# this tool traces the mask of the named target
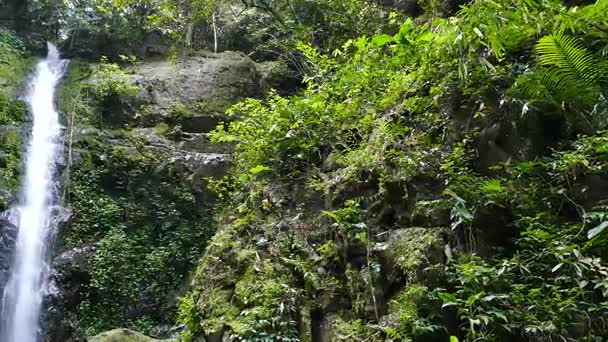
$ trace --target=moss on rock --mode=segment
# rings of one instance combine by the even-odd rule
[[[59,241],[61,249],[72,249],[92,245],[96,247],[78,293],[63,302],[67,306],[54,308],[59,313],[55,315],[59,325],[71,324],[72,338],[77,340],[117,326],[123,326],[149,333],[156,327],[171,324],[175,318],[177,299],[186,289],[188,274],[202,253],[215,227],[210,210],[212,203],[201,188],[195,188],[184,166],[172,160],[171,149],[155,147],[139,135],[121,131],[115,132],[90,130],[75,133],[74,142],[75,163],[70,170],[70,177],[67,183],[67,202],[73,213],[72,220],[62,229]]]
[[[127,329],[116,329],[106,332],[104,332],[90,339],[89,342],[154,342],[169,341],[167,340],[162,340],[151,338],[137,332]]]

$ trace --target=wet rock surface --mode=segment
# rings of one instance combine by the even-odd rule
[[[18,232],[18,228],[11,219],[11,210],[10,210],[0,214],[0,293],[4,293],[4,288],[10,276],[10,269],[12,261],[12,255],[16,242]]]
[[[67,313],[75,311],[82,299],[82,291],[88,284],[90,280],[89,269],[90,261],[94,254],[96,249],[96,245],[89,245],[83,247],[71,249],[60,254],[54,258],[45,299],[47,310],[43,318],[46,327],[51,327],[48,332],[47,341],[65,341],[69,340],[77,329],[77,324],[71,320]]]

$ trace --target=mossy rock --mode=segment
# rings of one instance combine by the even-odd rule
[[[170,341],[168,340],[160,340],[148,337],[144,335],[134,331],[127,329],[116,329],[106,332],[102,333],[96,336],[89,340],[91,342],[151,342]]]
[[[411,227],[392,231],[389,238],[387,254],[388,258],[388,265],[387,269],[394,269],[389,273],[392,278],[399,279],[404,276],[411,281],[421,281],[427,283],[435,283],[438,275],[435,268],[437,266],[444,265],[446,257],[444,253],[444,248],[446,244],[446,237],[449,232],[448,228],[433,228]]]
[[[250,58],[243,54],[235,52],[226,52],[215,54],[201,51],[181,58],[174,62],[169,60],[153,61],[140,64],[133,69],[133,80],[139,87],[138,99],[147,104],[146,113],[141,114],[147,123],[166,121],[183,124],[185,131],[187,125],[195,133],[212,130],[223,117],[223,112],[233,104],[246,97],[260,95],[260,77],[256,69],[256,65]]]

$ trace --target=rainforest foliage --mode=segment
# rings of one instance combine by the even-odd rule
[[[213,239],[209,252],[224,261],[207,257],[200,263],[191,298],[184,300],[182,315],[192,334],[211,334],[221,328],[242,339],[294,340],[303,335],[298,322],[307,314],[312,323],[319,315],[332,322],[334,340],[442,340],[452,336],[471,341],[520,340],[599,340],[606,335],[607,286],[605,200],[601,187],[605,180],[607,45],[606,0],[582,6],[567,6],[560,1],[475,1],[462,7],[455,17],[436,18],[432,11],[417,19],[407,19],[397,33],[352,38],[329,53],[304,42],[297,46],[310,66],[301,95],[286,97],[271,93],[265,100],[250,99],[230,109],[234,120],[215,130],[215,140],[236,142],[236,163],[227,188],[229,205],[238,206],[242,214]],[[416,221],[416,214],[422,211],[450,212],[447,222],[433,220],[432,214]],[[204,279],[222,265],[231,267],[216,284]],[[409,231],[405,242],[395,243],[389,238],[399,227]],[[430,253],[438,243],[446,248],[444,261]],[[392,272],[403,273],[403,279],[384,287]],[[323,212],[307,196],[326,198]],[[249,294],[240,288],[253,282],[262,288]],[[275,203],[279,191],[290,194]],[[414,236],[417,226],[429,227]],[[434,224],[447,225],[438,231]]]
[[[0,134],[0,187],[15,190],[19,183],[19,175],[21,171],[21,163],[20,158],[22,141],[19,129],[13,129],[10,125],[17,125],[24,121],[26,108],[24,103],[14,94],[22,92],[22,80],[31,68],[30,60],[26,56],[24,45],[20,38],[12,30],[0,28],[0,125],[6,128]],[[0,207],[5,208],[7,199],[2,198]]]
[[[142,1],[130,0],[78,0],[60,1],[32,0],[22,1],[4,0],[0,5],[20,13],[13,26],[23,31],[38,33],[29,37],[34,41],[40,40],[40,35],[51,41],[62,41],[64,49],[80,56],[95,58],[105,54],[115,58],[118,53],[132,53],[140,51],[150,33],[160,35],[175,48],[211,48],[219,43],[224,48],[244,51],[264,59],[275,59],[280,55],[294,64],[295,44],[300,41],[308,42],[329,50],[339,46],[345,41],[353,37],[377,33],[388,27],[396,27],[398,13],[385,10],[376,3],[364,0],[307,1],[297,0],[232,0],[228,1],[202,0],[177,1],[173,0]]]
[[[408,7],[397,1],[337,0],[148,1],[110,0],[0,2],[23,15],[0,33],[0,124],[20,127],[26,109],[18,99],[19,82],[30,67],[25,55],[40,36],[56,39],[73,54],[96,62],[74,61],[64,83],[59,102],[70,130],[71,163],[66,172],[65,199],[75,213],[60,239],[60,249],[94,248],[81,298],[66,314],[78,325],[75,341],[121,325],[164,338],[171,334],[161,326],[174,325],[181,341],[496,341],[601,341],[608,333],[608,202],[608,1],[515,0],[419,1]],[[143,107],[128,69],[137,59],[129,56],[153,33],[177,56],[196,49],[237,49],[257,60],[285,60],[301,83],[289,89],[277,89],[231,106],[211,135],[212,142],[234,147],[231,170],[226,177],[182,178],[170,155],[175,150],[159,148],[137,134]],[[18,186],[20,133],[10,128],[1,132],[0,181],[5,188]],[[166,124],[151,129],[179,142],[182,132]],[[177,103],[173,115],[183,107],[197,105]]]
[[[95,252],[90,262],[90,281],[83,291],[86,296],[71,315],[79,320],[87,335],[92,336],[117,326],[127,326],[147,332],[161,322],[172,322],[176,306],[165,299],[172,294],[180,291],[180,286],[202,253],[214,226],[206,204],[202,200],[199,194],[181,181],[170,165],[160,168],[163,154],[146,150],[136,136],[126,136],[128,143],[113,147],[106,139],[121,138],[116,136],[99,137],[85,137],[78,145],[87,147],[87,152],[70,175],[66,199],[74,210],[74,218],[67,230],[62,232],[64,236],[62,248],[68,249],[77,247],[95,245]]]

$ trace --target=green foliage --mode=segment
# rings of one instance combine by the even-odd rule
[[[361,0],[313,1],[289,0],[255,0],[247,1],[246,7],[253,8],[263,13],[268,17],[267,26],[262,28],[255,24],[248,28],[250,32],[263,32],[271,38],[261,37],[263,44],[257,48],[260,50],[267,49],[280,52],[284,54],[295,56],[290,49],[294,48],[297,42],[301,40],[321,49],[326,52],[330,52],[339,47],[350,38],[365,35],[373,35],[383,29],[388,20],[388,13],[375,3]]]
[[[234,1],[198,0],[186,1],[164,0],[143,3],[135,0],[113,0],[115,7],[143,6],[148,9],[146,19],[146,27],[148,31],[161,32],[170,36],[173,44],[179,47],[214,49],[218,43],[220,48],[245,51],[256,59],[275,60],[279,57],[289,63],[292,68],[303,74],[307,67],[296,47],[301,40],[326,52],[330,52],[339,47],[350,38],[365,35],[373,35],[387,28],[393,29],[397,13],[391,13],[376,3],[364,0],[338,0],[330,1],[312,0],[254,0]]]
[[[572,123],[578,130],[591,131],[598,128],[603,129],[606,125],[606,113],[608,109],[604,85],[608,80],[608,63],[605,57],[593,55],[578,39],[561,33],[541,37],[536,47],[542,68],[531,74],[523,76],[519,86],[524,90],[531,99],[537,99],[551,103],[554,107],[573,114]]]
[[[2,125],[13,124],[18,123],[23,121],[26,113],[26,109],[25,104],[21,101],[16,99],[7,92],[0,92],[0,124]]]
[[[131,120],[137,117],[131,113],[135,110],[131,103],[137,91],[137,86],[133,84],[130,76],[121,65],[109,61],[106,57],[102,57],[100,63],[91,65],[78,60],[71,63],[63,81],[59,98],[59,108],[66,113],[72,126],[92,126],[100,128],[121,128],[128,124]],[[133,63],[132,57],[121,56],[123,63]]]
[[[458,340],[591,340],[606,335],[606,216],[604,197],[593,190],[594,181],[606,179],[606,133],[591,133],[601,126],[604,105],[605,1],[573,9],[558,1],[473,1],[450,19],[406,20],[397,31],[385,11],[368,1],[246,1],[245,8],[264,13],[260,40],[271,50],[294,53],[304,65],[306,88],[297,94],[246,100],[229,110],[230,120],[213,133],[214,141],[235,143],[235,166],[229,179],[208,182],[226,201],[225,227],[213,238],[193,277],[192,290],[183,299],[177,316],[187,329],[181,337],[188,341],[225,330],[231,338],[250,341],[299,340],[304,317],[321,308],[336,306],[335,340]],[[92,280],[78,314],[90,334],[113,325],[145,326],[170,321],[175,309],[160,307],[161,298],[174,290],[201,254],[210,231],[199,198],[175,177],[170,167],[157,169],[163,156],[149,154],[135,139],[130,149],[97,149],[89,157],[90,167],[75,171],[69,194],[77,213],[65,241],[68,247],[100,241],[92,263]],[[558,150],[535,157],[523,151],[505,153],[504,164],[490,169],[479,165],[480,151],[488,145],[503,147],[510,143],[494,138],[484,142],[483,136],[495,124],[518,126],[523,115],[545,112],[565,116],[574,124],[572,114],[580,114],[593,123],[590,136],[549,146]],[[94,107],[101,115],[90,120],[99,127],[122,127],[128,120],[107,121],[116,101],[133,94],[129,77],[116,65],[103,60],[81,91],[84,105],[70,105],[76,117]],[[218,3],[161,1],[144,5],[156,9],[146,15],[148,25],[165,29],[168,34],[186,35],[219,10]],[[428,233],[394,244],[389,252],[385,239],[393,229],[413,226],[412,209],[431,203],[441,203],[431,209],[446,210],[446,221],[427,210],[423,225],[452,226],[435,230],[450,238]],[[446,248],[446,279],[420,277],[430,270],[422,250]],[[114,1],[110,11],[133,10],[132,1]],[[399,284],[386,273],[394,267],[407,278]],[[376,292],[386,290],[388,306],[378,307]],[[173,109],[178,119],[191,109],[178,103]],[[442,11],[438,2],[426,1],[425,6],[435,12]],[[393,254],[396,265],[385,266],[382,257]],[[431,290],[430,282],[441,282],[445,289]],[[209,103],[199,103],[198,110],[215,110]],[[154,310],[137,307],[144,299]],[[459,322],[459,329],[451,328],[450,321]]]
[[[352,200],[348,200],[345,204],[344,208],[331,211],[323,211],[323,213],[335,221],[332,227],[335,227],[337,232],[346,240],[360,240],[365,241],[366,239],[367,226],[364,221],[363,213],[360,209],[358,203]]]
[[[125,73],[117,63],[110,63],[106,56],[102,58],[98,66],[93,70],[92,78],[86,85],[92,96],[98,100],[102,100],[111,96],[117,96],[134,95],[137,89],[130,81],[128,74]]]
[[[3,131],[0,135],[0,187],[5,191],[16,191],[19,185],[19,178],[21,171],[21,160],[22,142],[20,124],[26,119],[26,105],[19,99],[15,95],[31,65],[31,60],[24,56],[23,42],[12,32],[0,27],[0,123],[3,127]],[[8,203],[1,203],[2,208]]]
[[[333,322],[335,331],[334,335],[335,341],[363,341],[368,342],[382,340],[382,331],[376,326],[369,326],[364,320],[358,319],[349,321],[339,320]]]
[[[269,97],[268,103],[255,99],[249,99],[229,109],[228,115],[233,117],[248,116],[248,121],[237,120],[228,124],[229,130],[225,130],[223,125],[219,125],[213,137],[214,141],[223,142],[237,142],[236,149],[242,157],[237,167],[241,173],[238,179],[244,182],[255,178],[257,174],[249,172],[261,166],[269,166],[292,169],[291,160],[302,163],[302,164],[313,160],[318,152],[316,145],[325,132],[321,124],[322,119],[311,115],[304,115],[294,111],[298,106],[303,110],[310,110],[308,103],[304,104],[281,97],[275,94]],[[323,99],[320,98],[316,100],[320,107]],[[318,129],[318,131],[310,130],[311,125]]]
[[[102,57],[100,63],[91,67],[80,62],[74,63],[70,68],[66,77],[60,99],[60,107],[68,114],[73,125],[91,125],[101,128],[122,128],[130,123],[136,116],[131,114],[135,110],[132,103],[137,91],[137,87],[132,81],[129,75],[120,65],[110,62],[106,57]],[[132,63],[132,59],[121,55],[122,61]]]
[[[511,258],[489,260],[473,257],[467,261],[461,260],[451,268],[449,275],[458,286],[455,294],[444,293],[439,296],[444,302],[444,306],[456,306],[469,340],[494,340],[500,336],[513,336],[521,334],[530,340],[546,341],[558,338],[564,339],[603,336],[605,331],[606,300],[606,268],[599,259],[584,255],[575,246],[564,244],[554,236],[543,231],[531,230],[525,234],[519,242],[525,248]]]
[[[154,8],[152,2],[145,1],[117,4],[118,1],[110,0],[69,0],[61,1],[39,0],[28,0],[22,5],[24,9],[17,19],[20,27],[27,28],[28,32],[37,32],[50,41],[63,42],[73,52],[81,56],[91,58],[98,58],[102,55],[110,55],[115,58],[120,53],[124,53],[138,46],[147,32],[145,25],[146,18]]]
[[[341,57],[334,60],[326,56],[319,55],[315,49],[307,45],[300,46],[310,60],[314,73],[307,77],[310,86],[302,95],[288,98],[273,94],[266,101],[248,100],[232,108],[229,113],[234,117],[243,119],[229,123],[227,128],[220,126],[214,136],[216,141],[237,142],[236,149],[239,154],[237,161],[238,179],[246,181],[252,178],[245,172],[259,165],[264,165],[282,173],[302,170],[302,166],[317,163],[323,146],[335,146],[350,152],[344,156],[346,163],[357,161],[352,169],[361,169],[365,166],[383,167],[374,162],[385,157],[396,166],[407,166],[409,172],[417,163],[404,155],[387,143],[393,139],[406,139],[411,132],[395,123],[383,121],[385,126],[380,126],[372,133],[374,119],[379,111],[398,104],[400,96],[408,92],[413,76],[396,72],[417,61],[408,60],[405,55],[410,49],[409,45],[398,45],[385,61],[383,48],[371,43],[366,37],[345,44],[344,53],[352,49],[352,63],[346,63],[335,72],[335,67],[340,63]],[[373,133],[376,150],[362,143],[363,137]],[[423,33],[411,32],[415,38],[429,33],[429,27],[422,27]],[[425,39],[417,41],[417,48],[424,49],[429,42]],[[420,158],[432,157],[432,152],[421,152]],[[382,84],[389,84],[385,89]],[[410,141],[413,146],[417,141]],[[395,156],[387,157],[394,152]]]
[[[392,255],[394,265],[407,276],[408,282],[415,282],[421,278],[421,274],[429,271],[431,265],[429,265],[430,261],[427,254],[434,249],[440,249],[443,242],[441,238],[441,229],[430,229],[424,233],[410,234],[406,234],[402,237],[392,244],[389,254]]]
[[[601,200],[593,199],[593,191],[582,184],[589,177],[606,175],[605,132],[594,136],[581,137],[568,149],[555,153],[552,158],[503,166],[504,178],[487,180],[461,168],[460,173],[452,175],[449,195],[456,200],[454,209],[460,204],[469,215],[468,227],[473,224],[475,209],[485,206],[488,196],[499,194],[500,202],[491,202],[509,208],[521,232],[513,249],[506,253],[499,253],[490,258],[466,256],[450,265],[448,275],[455,290],[438,294],[446,306],[456,306],[462,324],[461,328],[470,340],[492,340],[522,336],[529,340],[547,341],[556,339],[575,340],[592,340],[606,334],[604,317],[607,309],[607,266],[603,259],[605,253],[601,248],[607,239],[602,233],[605,212]],[[583,233],[587,230],[592,240],[587,242]],[[563,210],[563,206],[569,206],[570,210]],[[509,234],[505,226],[503,234]]]
[[[97,243],[95,253],[90,264],[91,281],[83,291],[83,302],[78,306],[77,317],[81,329],[90,336],[117,326],[126,326],[136,329],[148,328],[175,320],[176,308],[167,302],[167,297],[180,294],[179,284],[183,284],[188,273],[202,253],[213,229],[213,222],[205,204],[201,202],[200,194],[194,191],[172,171],[172,165],[163,164],[164,155],[151,152],[136,139],[132,139],[133,146],[128,150],[120,146],[114,146],[104,137],[84,141],[88,151],[76,169],[72,171],[68,188],[69,203],[74,210],[74,220],[64,234],[64,247],[69,248]],[[142,301],[147,303],[145,307],[141,306]]]
[[[352,165],[345,178],[356,178],[367,172],[379,172],[382,180],[389,180],[398,170],[402,170],[398,177],[413,177],[422,166],[432,167],[440,149],[427,149],[428,144],[438,146],[437,137],[446,132],[443,108],[450,105],[450,97],[462,91],[461,106],[470,106],[475,118],[482,118],[500,110],[498,104],[478,100],[496,97],[528,67],[504,57],[519,53],[535,41],[535,37],[544,32],[541,25],[531,25],[535,20],[543,23],[560,18],[559,5],[551,1],[545,8],[533,2],[520,1],[515,3],[497,2],[489,3],[475,2],[461,12],[457,20],[436,19],[433,26],[406,21],[395,36],[383,34],[372,39],[364,37],[347,41],[342,48],[333,52],[334,57],[321,54],[310,45],[300,44],[299,48],[308,59],[311,71],[305,79],[309,86],[301,95],[287,98],[273,95],[266,101],[254,100],[233,107],[233,116],[243,118],[220,128],[215,136],[217,140],[237,142],[238,162],[237,168],[242,174],[260,164],[285,173],[315,163],[322,147],[329,146],[338,152],[343,164]],[[521,102],[521,107],[512,109],[516,113],[524,109],[523,101],[502,95],[509,108]],[[381,116],[384,111],[392,111],[392,116]],[[431,88],[426,80],[434,80]],[[494,52],[493,56],[486,56],[488,51]],[[406,154],[404,146],[410,147]]]
[[[433,305],[437,302],[430,290],[422,285],[409,285],[400,293],[392,299],[389,308],[389,324],[384,329],[388,341],[407,341],[417,337],[422,336],[440,329],[436,322],[433,321],[434,316],[433,311],[437,311],[437,307]]]
[[[555,68],[555,72],[560,73],[554,76],[560,78],[555,86],[558,89],[564,86],[562,83],[572,82],[576,80],[580,80],[587,85],[592,85],[596,83],[597,78],[602,75],[598,71],[597,66],[594,62],[591,54],[578,42],[571,37],[563,35],[550,35],[540,39],[536,48],[540,58],[541,65]]]
[[[248,245],[247,250],[255,249],[257,254],[274,251],[305,272],[304,278],[319,282],[316,287],[305,281],[303,296],[348,298],[349,314],[339,313],[334,325],[337,340],[405,340],[423,337],[475,340],[591,340],[605,335],[605,252],[600,247],[606,245],[604,203],[587,182],[605,177],[605,132],[550,146],[561,151],[537,156],[510,150],[500,166],[479,167],[480,153],[487,145],[509,145],[499,136],[488,142],[483,139],[494,123],[517,126],[525,115],[547,111],[573,122],[574,107],[598,124],[602,119],[604,68],[605,23],[598,11],[606,6],[605,0],[573,10],[559,1],[521,1],[473,1],[452,18],[429,21],[407,20],[396,33],[349,39],[331,53],[308,41],[296,45],[307,61],[306,89],[293,96],[270,95],[266,100],[247,100],[231,109],[232,120],[212,133],[215,141],[236,142],[233,199],[244,212],[257,212],[260,217],[285,214],[279,208],[259,213],[260,201],[268,188],[301,182],[323,192],[328,209],[309,209],[332,219],[330,229],[320,221],[308,222],[306,236],[318,258],[295,257],[292,250],[279,248],[273,241],[263,247]],[[435,220],[453,228],[440,230],[449,237],[447,279],[433,278],[445,286],[444,290],[430,291],[422,274],[429,271],[421,251],[445,242],[443,238],[423,234],[390,250],[409,281],[380,320],[370,310],[375,287],[387,271],[373,254],[385,245],[378,240],[391,229],[412,226],[409,216],[417,201],[440,203],[436,211],[450,210],[450,221]],[[521,93],[522,80],[537,77],[552,85],[546,93]],[[199,309],[201,326],[218,315]],[[460,325],[458,330],[450,328],[448,322],[455,318]],[[306,206],[296,197],[293,207]],[[456,308],[438,309],[437,302]],[[271,236],[272,229],[264,228],[264,237]],[[567,92],[577,87],[586,92]],[[319,264],[325,273],[314,272]],[[290,222],[283,216],[276,221]]]
[[[14,92],[23,80],[30,67],[30,60],[24,56],[23,51],[22,42],[13,33],[0,28],[0,125],[15,124],[23,121],[25,117],[26,111],[25,104],[14,96]]]
[[[23,42],[16,34],[16,33],[4,27],[0,27],[0,46],[4,49],[10,49],[14,51],[23,52],[25,51],[25,47]]]
[[[0,135],[0,150],[2,154],[0,162],[0,185],[2,188],[14,191],[18,188],[20,182],[21,166],[21,160],[22,142],[20,134],[17,130],[11,130]]]
[[[195,302],[191,294],[181,298],[177,316],[177,321],[183,323],[189,329],[183,333],[180,337],[183,341],[187,342],[191,341],[194,337],[203,333],[204,332],[202,328],[199,324],[200,318],[197,311],[197,307]]]
[[[91,125],[93,121],[94,106],[91,100],[88,96],[87,84],[87,80],[90,76],[92,71],[88,64],[78,61],[71,61],[65,74],[62,81],[60,91],[58,95],[58,106],[61,111],[66,114],[69,121],[72,126],[84,126]]]
[[[291,270],[297,263],[293,255],[263,250],[265,245],[263,238],[259,233],[264,222],[252,215],[246,215],[227,226],[215,235],[209,244],[207,255],[212,257],[201,259],[194,277],[192,293],[181,302],[179,320],[189,328],[180,336],[183,340],[188,341],[203,334],[211,335],[226,328],[234,338],[245,341],[299,341],[298,324],[299,306],[302,302],[301,289],[297,287],[298,279]],[[297,254],[297,246],[269,229],[267,237],[275,240],[273,244],[283,252],[290,250]],[[217,263],[216,257],[222,258],[225,263]],[[205,281],[198,281],[201,276],[205,277]],[[213,273],[212,277],[206,276]]]
[[[248,269],[236,285],[234,293],[237,299],[247,306],[251,306],[253,308],[241,311],[238,321],[228,323],[234,334],[247,341],[263,341],[267,340],[280,341],[299,341],[297,323],[294,319],[297,312],[296,302],[299,296],[298,290],[290,286],[291,280],[288,274],[280,275],[269,260],[258,264]]]

